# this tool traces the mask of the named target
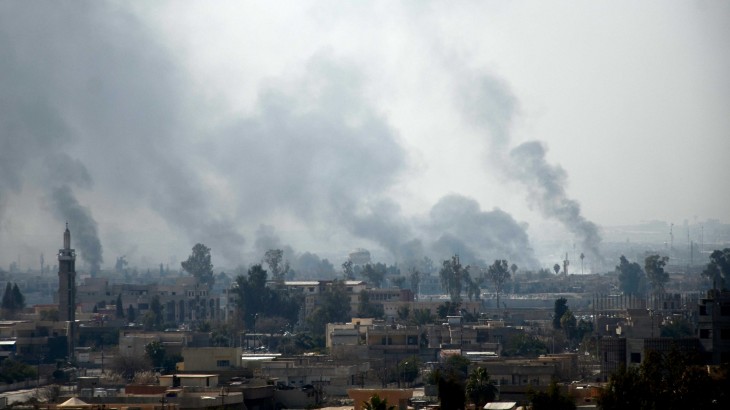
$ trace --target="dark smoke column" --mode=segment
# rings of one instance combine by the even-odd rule
[[[63,248],[59,250],[58,256],[59,268],[59,288],[58,292],[59,310],[59,320],[67,322],[67,335],[68,357],[70,360],[73,356],[75,331],[74,333],[76,304],[75,301],[75,278],[76,274],[75,269],[75,250],[70,248],[71,242],[70,232],[66,223],[66,229],[64,233],[64,239]]]

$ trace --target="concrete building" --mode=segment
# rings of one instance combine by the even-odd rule
[[[706,360],[708,364],[713,364],[717,365],[730,362],[730,291],[709,290],[706,298],[701,299],[698,308],[698,322],[697,335],[704,349],[707,353]]]
[[[48,360],[63,359],[68,355],[67,338],[67,322],[37,321],[4,321],[0,322],[0,339],[6,356],[12,355],[30,362],[36,362],[41,356]]]
[[[192,348],[182,348],[182,354],[184,361],[184,366],[183,370],[187,372],[211,372],[227,370],[234,368],[240,368],[242,365],[242,347],[194,347]]]
[[[260,371],[262,376],[285,386],[296,387],[300,388],[309,385],[319,387],[329,395],[345,396],[347,389],[362,385],[365,375],[371,367],[368,362],[349,364],[338,364],[331,361],[327,362],[299,360],[275,360],[260,362]]]
[[[174,278],[163,284],[110,284],[107,278],[87,278],[77,289],[77,300],[83,312],[91,312],[98,304],[115,305],[120,296],[125,314],[130,306],[135,310],[136,316],[141,318],[150,308],[152,299],[158,297],[162,306],[163,322],[184,323],[199,320],[209,320],[216,321],[223,320],[225,314],[221,308],[220,296],[213,293],[207,285],[199,284],[193,276],[183,276]]]
[[[501,386],[548,386],[553,379],[566,381],[574,379],[578,373],[577,362],[577,358],[575,354],[564,354],[562,355],[553,355],[541,356],[535,359],[522,359],[492,360],[478,363],[478,366],[486,369],[493,380]]]

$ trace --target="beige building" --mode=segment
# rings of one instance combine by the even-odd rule
[[[193,276],[172,277],[164,283],[156,284],[109,284],[107,278],[86,278],[83,284],[77,285],[76,302],[83,312],[91,312],[96,304],[103,303],[109,305],[115,305],[120,294],[125,314],[131,305],[139,319],[150,309],[151,301],[157,295],[163,308],[163,321],[182,323],[201,319],[210,320],[223,320],[223,315],[219,295],[215,294],[205,285],[198,284]]]
[[[326,394],[344,396],[349,388],[361,385],[370,367],[368,361],[356,364],[336,364],[332,362],[285,360],[275,360],[260,362],[261,375],[287,386],[300,388],[309,385],[320,387]]]
[[[184,362],[182,370],[189,372],[210,372],[226,370],[233,368],[240,368],[242,365],[242,347],[198,347],[196,348],[183,348],[182,351]]]
[[[548,386],[553,379],[567,381],[575,379],[578,373],[576,354],[543,355],[535,359],[524,359],[490,360],[477,363],[476,366],[486,368],[492,380],[503,386]]]

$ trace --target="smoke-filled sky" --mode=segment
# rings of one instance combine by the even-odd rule
[[[38,268],[41,252],[48,263],[61,244],[65,220],[86,270],[110,266],[124,254],[132,265],[154,266],[162,262],[176,269],[197,241],[212,247],[214,265],[221,268],[257,260],[265,243],[287,248],[288,258],[326,256],[337,269],[351,248],[368,247],[378,261],[409,263],[428,255],[436,261],[458,252],[469,264],[505,258],[522,266],[551,266],[558,252],[586,253],[588,261],[600,261],[601,227],[658,219],[676,223],[692,218],[730,220],[729,156],[730,150],[730,4],[720,1],[583,2],[342,2],[338,1],[254,2],[0,2],[0,263],[20,262],[21,268]]]

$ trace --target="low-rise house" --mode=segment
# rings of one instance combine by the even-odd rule
[[[232,368],[240,368],[242,365],[242,347],[205,347],[189,348],[185,347],[181,350],[184,361],[183,370],[187,372],[198,372],[202,371],[209,372],[228,370]]]
[[[371,368],[367,362],[351,364],[337,364],[331,361],[327,362],[321,362],[315,361],[311,362],[291,360],[277,360],[260,362],[260,371],[262,376],[273,380],[277,383],[286,386],[299,388],[310,385],[321,388],[326,394],[344,396],[349,388],[362,385],[365,373]]]

